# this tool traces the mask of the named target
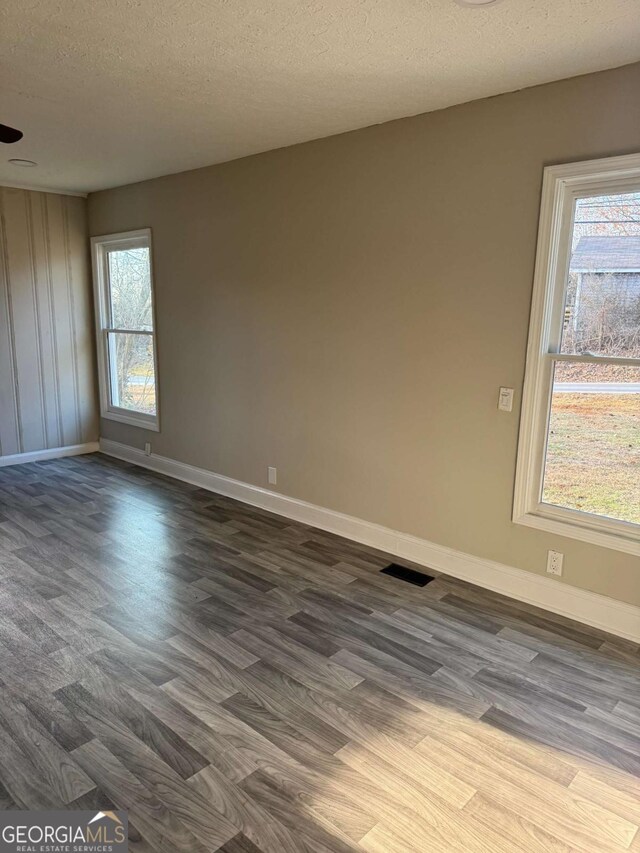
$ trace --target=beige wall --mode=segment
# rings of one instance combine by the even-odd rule
[[[88,264],[86,199],[0,187],[1,226],[0,231],[0,457],[97,440],[98,432],[90,274]]]
[[[255,484],[266,486],[267,465],[277,466],[281,492],[473,554],[544,574],[548,547],[565,552],[565,582],[640,605],[640,564],[630,556],[514,525],[510,520],[542,172],[545,164],[640,151],[640,64],[444,110],[221,165],[98,193],[89,198],[91,234],[152,226],[156,272],[162,432],[157,435],[103,421],[102,435],[138,447],[151,439],[154,452]],[[496,409],[499,385],[517,388],[515,412],[504,414]]]

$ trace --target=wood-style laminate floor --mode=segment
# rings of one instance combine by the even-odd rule
[[[421,589],[378,573],[390,559],[369,548],[116,461],[95,455],[0,469],[0,808],[123,808],[129,811],[132,851],[174,853],[337,853],[362,849],[376,853],[475,851],[640,851],[640,654],[637,646],[443,576]]]

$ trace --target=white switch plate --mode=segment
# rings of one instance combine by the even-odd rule
[[[502,411],[511,412],[513,407],[514,388],[500,387],[499,394],[498,409]]]
[[[277,469],[274,467],[268,467],[268,484],[277,484]]]
[[[547,572],[548,573],[559,576],[562,576],[563,566],[563,553],[551,550],[548,551]]]
[[[151,454],[151,445],[150,441],[145,443],[144,451],[146,456],[150,456]]]

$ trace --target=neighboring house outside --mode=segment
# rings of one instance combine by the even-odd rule
[[[565,322],[565,335],[570,334],[575,352],[595,351],[604,352],[613,348],[631,352],[640,347],[640,236],[582,236],[577,243],[570,262],[569,288],[567,296]]]

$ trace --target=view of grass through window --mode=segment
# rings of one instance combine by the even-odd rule
[[[549,425],[542,500],[547,503],[640,524],[640,361],[634,365],[634,359],[640,359],[640,192],[580,199],[576,206],[571,258],[566,293],[560,354],[579,357],[577,361],[556,361]]]
[[[549,429],[543,500],[548,503],[640,524],[640,368],[621,367],[618,371],[611,371],[608,365],[596,367],[588,371],[588,383],[584,364],[578,369],[559,363],[556,367]]]

